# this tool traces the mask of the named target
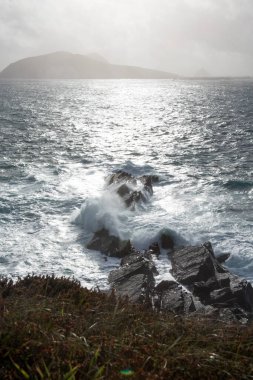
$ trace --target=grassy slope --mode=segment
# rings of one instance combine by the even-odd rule
[[[253,326],[227,325],[223,323],[195,317],[187,318],[153,312],[142,307],[129,304],[126,300],[117,300],[114,294],[108,295],[82,288],[79,283],[73,280],[31,276],[19,281],[14,285],[4,279],[0,284],[3,289],[4,309],[1,304],[0,329],[0,379],[127,379],[253,379]]]

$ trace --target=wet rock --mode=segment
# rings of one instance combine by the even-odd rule
[[[141,191],[132,190],[130,187],[125,184],[122,184],[116,191],[118,195],[122,198],[126,206],[130,208],[130,207],[134,208],[136,204],[140,202],[141,201],[146,201],[146,198]]]
[[[160,255],[160,250],[159,245],[156,241],[156,243],[152,243],[149,247],[149,252],[158,256]]]
[[[160,236],[160,240],[161,246],[163,249],[167,249],[172,250],[174,249],[174,243],[173,239],[167,231],[163,231]]]
[[[120,264],[121,266],[130,265],[137,262],[141,262],[145,260],[150,261],[148,262],[153,263],[152,258],[152,256],[149,251],[142,252],[138,251],[133,248],[133,252],[130,254],[122,258]]]
[[[101,253],[108,255],[106,256],[118,257],[120,258],[125,256],[132,252],[132,246],[129,240],[122,240],[118,237],[111,235],[110,234],[107,229],[102,229],[98,231],[94,234],[94,235],[90,242],[87,244],[87,248],[90,249],[94,250],[101,251]]]
[[[177,282],[173,281],[161,281],[155,288],[154,293],[155,307],[159,310],[167,311],[182,315],[191,313],[196,311],[196,309],[192,295],[184,290]]]
[[[130,195],[131,191],[131,189],[126,184],[122,184],[117,190],[117,194],[121,197],[123,198]]]
[[[123,200],[128,208],[134,209],[137,203],[146,202],[153,193],[152,182],[152,176],[144,176],[137,178],[126,172],[122,171],[117,171],[119,172],[114,173],[107,178],[107,185],[113,185],[112,190],[116,192]],[[137,184],[139,180],[143,185],[141,190],[138,189]]]
[[[221,255],[216,256],[217,261],[221,264],[222,264],[227,260],[228,260],[231,254],[229,253],[222,253],[224,254],[219,254]]]
[[[130,174],[124,171],[121,171],[121,170],[114,173],[107,177],[107,181],[108,185],[115,184],[123,182],[126,183],[130,183],[134,185],[136,185],[136,178],[134,177]]]
[[[140,202],[141,201],[146,201],[146,198],[141,191],[134,191],[130,193],[130,195],[125,198],[124,201],[127,207],[131,207],[134,208],[136,204]]]
[[[144,175],[140,177],[139,178],[140,182],[143,184],[144,188],[145,191],[151,195],[153,194],[153,183],[155,183],[159,182],[159,177],[155,175]]]

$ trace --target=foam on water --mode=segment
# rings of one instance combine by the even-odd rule
[[[85,203],[81,208],[80,212],[73,216],[73,221],[77,224],[81,225],[84,230],[89,233],[93,233],[102,229],[102,228],[106,228],[112,235],[120,237],[122,239],[128,239],[128,234],[125,228],[128,216],[128,212],[119,196],[115,193],[108,190],[105,190],[101,196],[101,197],[92,198],[88,198]]]

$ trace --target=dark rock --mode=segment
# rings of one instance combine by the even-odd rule
[[[109,232],[105,229],[101,229],[95,233],[91,241],[87,244],[87,248],[90,249],[100,251],[104,254],[114,257],[118,257],[120,258],[125,256],[132,252],[132,248],[133,249],[129,240],[120,240],[120,238],[109,234]]]
[[[146,202],[153,193],[152,182],[158,180],[158,176],[151,176],[145,175],[141,177],[137,178],[126,172],[122,171],[117,172],[112,174],[107,178],[107,183],[109,186],[112,185],[112,190],[116,192],[124,201],[127,207],[134,209],[136,204],[140,202]],[[141,191],[137,187],[137,180],[143,184]]]
[[[227,260],[229,259],[230,255],[230,253],[224,253],[218,256],[216,256],[217,261],[221,264],[222,264]]]
[[[126,172],[120,170],[115,173],[111,174],[108,178],[107,176],[107,181],[108,185],[114,184],[122,182],[126,183],[130,183],[134,185],[136,185],[136,181],[135,177],[134,177],[130,174]]]
[[[134,208],[136,204],[140,202],[141,201],[146,201],[146,199],[142,192],[140,191],[132,191],[129,196],[127,196],[124,200],[127,207],[132,207]]]
[[[152,183],[153,183],[152,176],[149,176],[145,175],[139,178],[139,179],[142,183],[144,185],[144,189],[150,194],[152,195],[153,194],[153,190]]]
[[[153,262],[150,260],[135,253],[135,254],[129,256],[127,260],[125,260],[126,264],[115,270],[111,271],[109,275],[108,280],[111,285],[111,287],[115,289],[117,294],[121,296],[128,296],[131,301],[144,303],[148,305],[151,304],[151,296],[155,283],[154,276],[157,272]]]
[[[253,289],[251,284],[247,281],[243,279],[239,279],[237,276],[230,274],[230,285],[231,291],[236,300],[235,304],[247,311],[252,313],[253,311]]]
[[[133,252],[130,254],[122,258],[120,264],[121,266],[128,265],[145,260],[152,262],[152,258],[151,254],[147,251],[146,251],[143,253],[133,249]]]
[[[169,232],[165,231],[167,232],[162,232],[160,238],[161,247],[164,249],[168,249],[173,250],[174,248],[174,242],[172,238],[169,233]]]
[[[183,290],[179,284],[174,281],[163,281],[155,287],[154,294],[157,296],[154,296],[155,302],[155,307],[161,310],[168,311],[172,312],[176,314],[188,314],[196,311],[196,309],[193,298],[191,294]]]
[[[143,259],[135,262],[129,265],[125,265],[117,269],[110,272],[108,279],[109,283],[117,283],[136,274],[144,274],[152,278],[153,280],[153,275],[156,270],[155,266],[154,266],[153,262],[149,261],[144,258]]]
[[[172,273],[179,282],[185,285],[191,286],[196,282],[205,282],[209,279],[215,276],[215,268],[213,264],[213,258],[209,251],[204,245],[200,247],[186,247],[182,249],[174,251],[171,256],[172,268]]]
[[[150,295],[152,292],[152,290],[155,282],[150,280],[147,275],[139,273],[127,278],[123,278],[122,281],[113,284],[112,286],[116,292],[117,295],[123,297],[128,297],[130,301],[140,303],[144,303],[148,306],[151,306],[151,300]]]
[[[230,287],[224,287],[226,288],[217,289],[213,290],[210,294],[209,299],[209,304],[215,305],[217,307],[225,307],[232,306],[236,303],[236,299],[233,295],[232,291],[231,291]]]
[[[157,243],[152,243],[149,247],[149,252],[158,256],[159,254],[160,256],[160,251],[159,244]]]
[[[120,197],[125,198],[123,197],[127,196],[131,193],[131,189],[125,184],[123,184],[117,189],[117,193]]]
[[[140,202],[141,201],[146,201],[146,197],[144,195],[141,191],[133,190],[126,184],[124,183],[120,185],[116,192],[122,198],[125,203],[126,206],[130,208],[130,207],[134,208],[136,204]]]
[[[240,308],[247,312],[253,312],[253,289],[250,283],[245,280],[241,280],[224,268],[221,265],[214,256],[212,248],[209,243],[199,247],[187,247],[183,249],[172,252],[172,273],[179,282],[187,286],[192,291],[193,295],[199,297],[200,301],[205,305],[212,305],[218,308],[227,308],[231,309]]]
[[[208,241],[203,243],[203,247],[205,247],[210,253],[214,258],[214,252],[212,247],[211,242]]]

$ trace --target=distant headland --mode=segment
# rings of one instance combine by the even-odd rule
[[[178,75],[172,73],[132,66],[120,65],[112,64],[102,57],[96,54],[84,55],[74,54],[67,52],[55,52],[49,54],[25,58],[10,64],[0,73],[0,78],[21,79],[169,79],[178,78]]]

